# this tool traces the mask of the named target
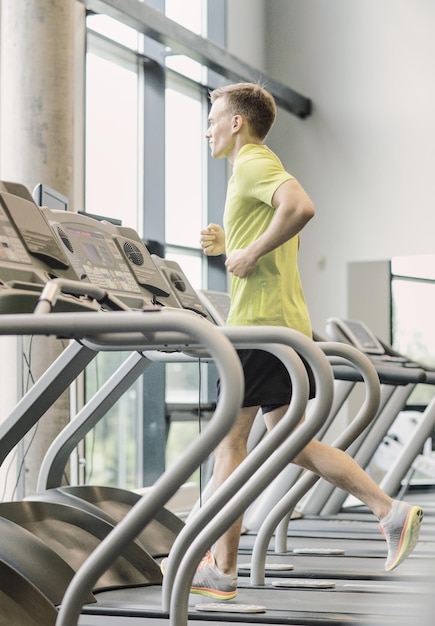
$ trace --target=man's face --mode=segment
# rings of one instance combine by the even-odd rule
[[[211,155],[215,158],[222,158],[230,156],[234,148],[233,116],[228,112],[225,97],[219,97],[212,105],[209,116],[209,126],[205,136],[209,140],[209,144],[211,151]]]

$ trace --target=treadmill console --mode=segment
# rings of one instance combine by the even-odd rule
[[[198,295],[201,301],[206,308],[216,324],[221,326],[225,325],[228,317],[230,305],[230,295],[226,292],[222,292],[210,290],[198,290]]]
[[[334,340],[349,343],[362,351],[372,358],[374,361],[404,366],[408,368],[418,368],[422,366],[411,360],[406,356],[394,350],[391,346],[380,341],[366,325],[362,321],[336,318],[330,318],[327,322],[327,331],[329,336]]]
[[[368,327],[361,320],[355,320],[336,318],[329,318],[326,326],[328,334],[332,339],[350,344],[368,354],[375,355],[384,355],[385,351],[384,347]]]
[[[38,206],[24,185],[0,181],[0,313],[17,313],[32,312],[47,281],[59,278],[96,285],[121,300],[128,308],[139,309],[155,304],[156,297],[169,297],[168,286],[139,236],[133,229],[116,225],[81,214]],[[57,300],[54,310],[97,310],[102,306],[87,297],[61,293]]]
[[[194,311],[210,321],[213,325],[216,323],[206,307],[201,300],[198,294],[194,289],[178,263],[174,261],[159,257],[158,255],[153,254],[152,257],[165,280],[177,306]],[[174,304],[167,303],[171,306]]]
[[[115,225],[106,221],[102,221],[80,214],[43,208],[42,210],[56,239],[63,250],[76,275],[76,280],[86,280],[114,294],[132,309],[138,309],[155,302],[156,296],[168,296],[167,286],[161,277],[148,251],[136,232],[130,228]]]
[[[26,188],[18,184],[0,182],[0,313],[24,313],[33,311],[44,286],[51,277],[50,272],[59,272],[65,279],[76,280],[75,272],[71,268],[67,257],[59,244],[54,237],[49,224]],[[96,304],[86,297],[63,295],[58,300],[55,310],[98,310]]]
[[[32,255],[40,259],[53,268],[67,269],[69,264],[65,255],[53,237],[50,227],[39,210],[30,201],[3,191],[0,195],[0,219],[3,251],[9,260],[31,263],[30,257],[26,254],[25,249]],[[16,230],[10,228],[11,221],[15,224]]]
[[[215,292],[196,292],[178,263],[150,254],[140,237],[134,229],[74,212],[38,206],[26,188],[21,184],[0,182],[0,313],[16,313],[33,312],[46,283],[55,279],[64,279],[94,285],[121,301],[128,309],[139,310],[152,306],[190,309],[214,324],[225,324],[229,304],[228,295]],[[97,303],[88,297],[62,293],[54,306],[55,311],[96,310],[110,307],[111,303]]]

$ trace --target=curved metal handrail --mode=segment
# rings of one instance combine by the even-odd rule
[[[41,492],[51,488],[60,486],[65,471],[65,467],[72,452],[79,443],[107,412],[140,375],[144,372],[151,363],[141,352],[132,352],[121,365],[98,390],[94,395],[77,413],[55,438],[49,447],[41,463],[38,476],[36,491]]]
[[[185,555],[187,550],[200,531],[210,522],[228,501],[232,498],[251,476],[282,442],[282,438],[290,433],[300,420],[305,410],[308,399],[309,388],[307,374],[300,359],[291,347],[272,344],[262,344],[262,349],[270,352],[280,359],[289,372],[294,386],[297,390],[287,411],[282,421],[283,425],[280,431],[263,440],[216,492],[212,494],[197,512],[189,518],[184,528],[180,533],[172,546],[163,582],[162,597],[162,609],[169,612],[174,581],[181,562]]]
[[[420,368],[410,368],[395,364],[380,363],[369,358],[375,367],[382,385],[382,405],[375,418],[369,426],[368,433],[364,432],[364,436],[358,436],[349,448],[349,452],[361,467],[367,467],[376,450],[396,418],[398,413],[405,405],[416,384],[426,380],[425,372]],[[324,503],[320,510],[316,504],[316,511],[325,515],[335,515],[340,511],[347,495],[343,490],[337,489],[322,481],[316,487],[318,502],[322,499]],[[319,499],[319,492],[323,493]]]
[[[400,488],[402,482],[417,456],[421,453],[425,441],[430,437],[433,432],[435,420],[435,399],[432,399],[426,407],[421,416],[421,420],[396,458],[380,482],[380,487],[389,495],[397,494]],[[425,384],[435,385],[435,372],[432,370],[427,370]]]
[[[199,323],[196,314],[181,315],[177,312],[167,312],[162,315],[156,313],[158,329],[169,330],[175,327],[194,339],[209,350],[215,361],[222,383],[222,392],[221,399],[209,424],[196,441],[188,447],[180,459],[156,481],[155,488],[139,501],[100,544],[77,572],[65,594],[56,623],[59,626],[75,626],[78,621],[85,595],[108,565],[121,553],[125,547],[155,515],[200,464],[207,458],[218,442],[231,428],[240,406],[243,395],[244,382],[240,362],[229,340],[213,326]],[[125,316],[132,320],[133,313]],[[152,313],[150,319],[156,314]]]
[[[268,482],[282,470],[292,457],[304,447],[322,424],[331,407],[333,395],[333,379],[330,366],[323,353],[313,341],[301,334],[286,328],[276,327],[269,327],[270,341],[280,339],[280,343],[292,345],[307,361],[312,368],[318,390],[322,397],[316,404],[317,408],[311,415],[262,465],[244,484],[234,497],[215,515],[212,522],[201,531],[187,549],[184,558],[180,563],[174,579],[170,607],[170,623],[174,626],[185,626],[187,622],[189,591],[196,567],[206,550],[243,512],[246,508],[258,495]],[[237,327],[229,327],[225,329],[234,342],[237,342]],[[258,340],[260,329],[263,333],[268,327],[252,328],[253,336]],[[282,421],[273,431],[281,427],[284,431],[286,427]],[[261,449],[261,443],[251,454],[256,453],[257,448]]]
[[[353,347],[338,343],[327,342],[319,344],[326,355],[343,357],[360,370],[366,385],[366,392],[364,401],[357,415],[352,422],[336,440],[333,445],[338,448],[345,449],[373,418],[378,408],[380,399],[380,389],[379,380],[375,368],[365,355]],[[265,564],[267,549],[273,534],[280,521],[291,512],[300,499],[320,478],[311,472],[306,472],[303,476],[276,505],[266,518],[259,531],[253,549],[251,564],[251,583],[257,585],[263,585],[265,576]]]

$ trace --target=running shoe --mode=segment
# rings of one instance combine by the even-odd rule
[[[385,571],[390,571],[397,567],[414,549],[418,541],[420,527],[423,517],[423,510],[418,506],[414,506],[402,501],[394,500],[391,511],[380,522],[380,529],[387,542],[388,550],[388,554],[385,566]]]
[[[190,593],[206,596],[218,600],[231,600],[237,596],[237,574],[223,574],[217,567],[212,553],[208,551],[199,564],[193,579]],[[163,559],[160,565],[163,576],[165,573],[167,559]]]

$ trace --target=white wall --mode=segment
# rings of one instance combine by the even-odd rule
[[[265,19],[265,4],[268,0],[227,0],[227,47],[234,54],[254,67],[263,70],[265,69],[266,57],[266,40],[264,35]]]
[[[279,154],[287,167],[300,180],[315,202],[317,215],[303,233],[300,261],[302,274],[315,330],[322,334],[326,318],[332,315],[346,315],[346,266],[349,261],[383,259],[395,256],[434,252],[435,214],[435,190],[433,170],[435,163],[435,38],[432,33],[435,22],[435,3],[431,0],[266,0],[263,33],[267,39],[266,68],[271,75],[313,100],[313,115],[303,121],[281,110],[268,142]],[[239,33],[255,48],[258,34],[255,28],[248,37],[249,29],[238,22]],[[254,57],[248,58],[246,41],[238,52],[255,65]],[[229,6],[240,5],[240,0],[229,0]]]

